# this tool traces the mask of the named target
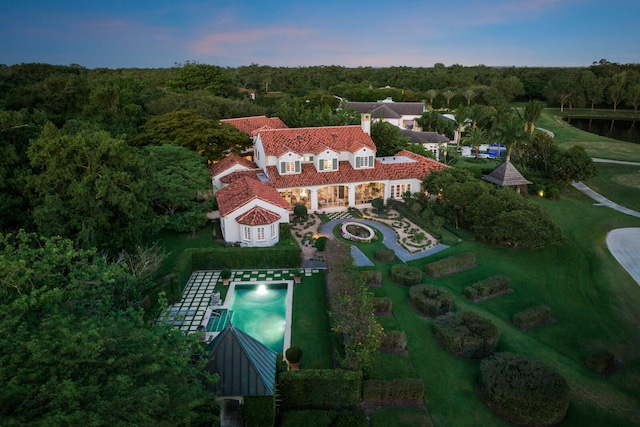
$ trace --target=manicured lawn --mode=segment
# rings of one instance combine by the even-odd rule
[[[537,126],[551,131],[556,135],[555,138],[557,145],[561,148],[568,149],[575,145],[583,146],[589,155],[593,157],[618,160],[635,161],[640,161],[640,148],[637,144],[611,139],[577,129],[555,118],[554,115],[560,115],[559,110],[549,109],[545,109],[540,119],[536,124]]]
[[[304,369],[324,369],[333,368],[332,348],[331,346],[329,321],[326,309],[326,300],[323,274],[314,274],[309,277],[302,277],[302,283],[294,285],[292,324],[292,344],[300,347],[304,351],[300,367]]]
[[[431,421],[427,412],[421,409],[415,408],[380,408],[373,413],[371,419],[371,427],[387,427],[391,426],[398,427],[430,427],[434,425]]]
[[[608,163],[597,163],[599,170],[599,175],[590,179],[585,183],[592,189],[613,201],[619,204],[634,210],[640,211],[640,166],[627,165]],[[640,150],[640,145],[637,149]]]

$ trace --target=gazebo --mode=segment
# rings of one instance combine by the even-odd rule
[[[488,175],[483,175],[482,179],[499,186],[511,186],[516,187],[516,191],[520,193],[522,189],[520,188],[532,183],[524,178],[520,172],[513,166],[511,162],[507,160],[500,166],[493,171]]]

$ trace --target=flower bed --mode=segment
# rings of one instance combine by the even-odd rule
[[[370,227],[364,224],[353,222],[345,222],[341,228],[341,236],[346,239],[358,243],[370,243],[376,240],[377,238],[375,231]],[[357,236],[347,230],[347,228],[352,226],[360,228],[365,230],[369,234],[366,236]]]

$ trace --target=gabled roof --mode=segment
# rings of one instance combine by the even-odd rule
[[[394,119],[398,119],[402,117],[402,114],[399,113],[388,104],[384,104],[377,106],[371,110],[371,115],[373,119],[380,118]]]
[[[436,132],[418,132],[405,129],[401,129],[401,134],[406,137],[410,138],[412,142],[417,143],[443,143],[451,141],[449,138]]]
[[[280,215],[262,207],[256,206],[236,218],[236,222],[240,224],[251,226],[272,224],[278,221],[281,217]]]
[[[381,107],[386,107],[388,108],[378,111],[383,112],[392,111],[397,115],[408,116],[406,115],[420,116],[423,114],[425,107],[423,103],[419,102],[397,102],[380,101],[376,102],[347,102],[344,108],[352,108],[361,113],[372,113],[372,118],[377,118],[381,116],[373,111]],[[382,118],[395,118],[391,116],[388,117],[383,114]]]
[[[246,169],[254,169],[258,166],[253,162],[246,159],[234,153],[230,153],[219,161],[214,164],[210,167],[210,174],[214,177],[231,168],[237,165],[241,166]]]
[[[394,156],[386,158],[376,158],[375,168],[353,169],[349,161],[340,161],[337,171],[318,172],[313,164],[309,163],[302,164],[301,173],[297,174],[279,174],[276,166],[268,166],[267,171],[272,185],[278,189],[320,185],[343,184],[357,182],[409,179],[415,178],[421,180],[431,172],[443,169],[447,166],[432,159],[423,157],[408,151],[402,150]]]
[[[220,214],[221,217],[225,217],[239,208],[254,200],[258,199],[273,205],[290,211],[290,207],[287,203],[280,195],[278,191],[270,185],[255,179],[246,176],[242,176],[237,180],[232,182],[227,186],[219,190],[216,195]]]
[[[308,153],[316,155],[328,149],[339,153],[343,151],[353,152],[365,147],[376,150],[375,144],[369,135],[363,131],[360,125],[334,126],[268,130],[259,132],[261,140],[266,155],[273,155],[278,157],[288,152],[293,152],[300,155]]]
[[[481,178],[487,181],[500,186],[514,186],[531,184],[531,182],[525,179],[510,161],[507,161],[497,168],[488,175],[485,175]]]
[[[269,396],[274,394],[274,390],[276,367],[276,352],[265,346],[230,323],[206,348],[209,354],[208,371],[219,374],[220,380],[216,387],[220,396]]]
[[[239,130],[247,134],[252,137],[262,130],[267,129],[277,129],[288,128],[288,126],[277,117],[269,118],[265,116],[253,116],[251,117],[247,117],[227,119],[220,120],[221,122],[231,124]]]

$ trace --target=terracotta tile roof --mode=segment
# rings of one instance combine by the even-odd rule
[[[277,117],[269,118],[265,116],[253,116],[249,117],[226,119],[220,120],[221,122],[233,125],[234,127],[250,136],[255,136],[260,131],[266,129],[285,129],[289,127]]]
[[[286,152],[291,151],[300,155],[307,153],[316,155],[325,150],[329,149],[339,153],[343,151],[354,152],[363,147],[376,151],[375,144],[369,135],[363,131],[360,125],[334,126],[268,130],[261,131],[260,136],[263,146],[266,155],[280,156]]]
[[[445,169],[447,166],[432,159],[426,158],[405,150],[396,154],[398,161],[384,162],[376,159],[375,168],[354,170],[348,161],[341,161],[337,171],[325,172],[318,172],[312,163],[306,163],[302,165],[301,174],[293,174],[279,175],[276,165],[267,167],[267,173],[273,186],[279,189],[321,185],[343,184],[355,182],[365,182],[385,180],[418,179],[422,181],[430,172]],[[401,161],[400,157],[408,157],[407,161]]]
[[[259,174],[264,172],[262,171],[264,170],[258,168],[247,170],[240,170],[232,172],[220,178],[220,182],[224,184],[228,184],[241,178],[242,177],[247,177],[259,180]]]
[[[258,199],[284,209],[290,210],[290,206],[280,195],[276,189],[269,185],[255,179],[243,176],[217,192],[217,199],[221,217],[225,217],[239,208],[254,200]]]
[[[282,217],[278,214],[266,209],[259,206],[256,206],[243,214],[237,217],[236,220],[237,223],[250,226],[271,224],[279,220]]]
[[[212,178],[218,175],[236,165],[240,165],[247,169],[254,169],[258,166],[253,162],[246,159],[236,154],[232,153],[226,156],[219,161],[209,167]]]

